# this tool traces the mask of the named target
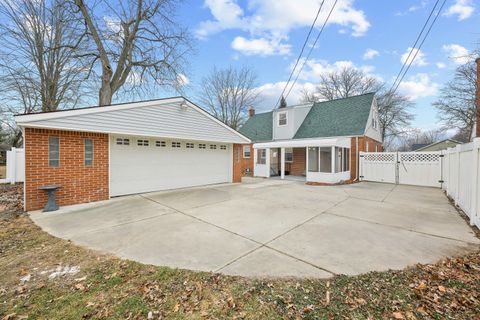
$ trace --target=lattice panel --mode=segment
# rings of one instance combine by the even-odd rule
[[[438,162],[440,158],[440,154],[424,153],[411,153],[407,154],[400,154],[400,161],[403,162],[410,162],[425,163]]]
[[[375,162],[394,162],[395,160],[395,154],[389,153],[366,153],[368,154],[364,154],[364,161]]]

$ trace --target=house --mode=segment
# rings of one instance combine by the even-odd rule
[[[38,187],[55,183],[62,186],[57,193],[58,205],[68,205],[103,200],[116,196],[187,187],[228,182],[239,182],[241,178],[240,156],[243,144],[251,142],[248,138],[227,126],[191,102],[181,97],[105,106],[16,116],[15,120],[23,132],[25,155],[25,207],[27,211],[43,208],[48,198]]]
[[[258,114],[252,109],[249,118],[239,131],[252,140],[253,144],[243,146],[242,172],[253,172],[253,176],[264,177],[278,176],[283,179],[287,176],[294,176],[307,182],[330,183],[337,183],[358,180],[359,151],[382,151],[382,139],[379,124],[377,105],[374,92],[347,98],[276,109],[269,112]]]
[[[412,151],[419,152],[438,151],[445,150],[449,148],[454,147],[459,144],[461,144],[462,143],[453,139],[444,139],[444,140],[436,142],[429,144],[414,144],[412,147]]]

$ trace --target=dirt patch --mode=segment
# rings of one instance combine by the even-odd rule
[[[5,220],[12,219],[18,216],[23,214],[23,183],[13,184],[0,184],[0,220]]]
[[[478,319],[480,306],[480,251],[462,257],[445,259],[436,264],[419,265],[400,271],[374,272],[358,276],[337,276],[329,280],[315,279],[252,279],[152,266],[124,260],[73,245],[68,241],[53,237],[42,231],[27,216],[0,222],[0,314],[0,318],[11,319],[127,319]]]
[[[6,179],[6,166],[2,164],[0,164],[0,179]]]

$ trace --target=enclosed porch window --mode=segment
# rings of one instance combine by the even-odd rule
[[[350,149],[348,148],[335,147],[335,172],[345,172],[350,170]]]
[[[257,149],[257,164],[266,164],[266,149]]]

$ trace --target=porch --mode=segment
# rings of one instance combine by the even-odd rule
[[[350,180],[351,176],[350,168],[352,163],[352,156],[350,151],[351,143],[351,138],[334,138],[330,139],[300,140],[290,140],[261,143],[257,143],[253,145],[254,151],[254,176],[267,178],[274,177],[291,180],[291,179],[312,182],[333,184]]]

